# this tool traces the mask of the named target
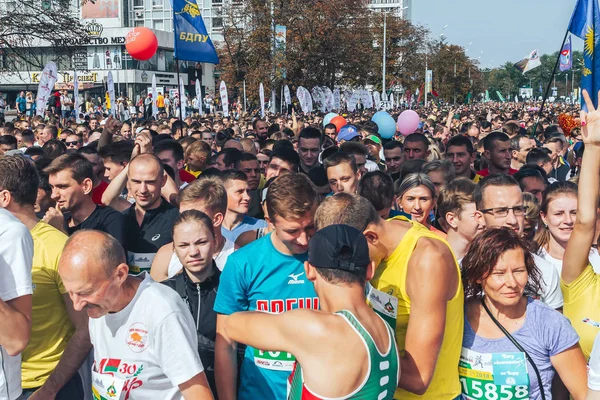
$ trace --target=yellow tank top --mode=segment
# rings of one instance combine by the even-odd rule
[[[596,335],[600,332],[600,274],[596,274],[591,265],[588,265],[581,275],[575,280],[567,285],[561,279],[561,287],[564,299],[563,314],[570,320],[573,327],[580,337],[580,344],[586,359],[589,359]]]
[[[412,226],[406,233],[394,252],[377,267],[374,278],[370,282],[367,295],[369,304],[395,328],[399,353],[404,356],[405,341],[411,307],[411,301],[406,291],[406,278],[408,263],[418,240],[423,237],[442,241],[447,245],[446,241],[422,225],[400,216],[392,219],[410,222]],[[458,373],[458,365],[462,346],[464,319],[464,294],[459,267],[456,263],[456,269],[459,277],[457,290],[454,296],[447,304],[444,336],[434,375],[427,392],[421,396],[397,388],[394,399],[432,399],[449,400],[459,396],[461,392]]]

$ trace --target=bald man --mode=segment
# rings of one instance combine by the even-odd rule
[[[145,153],[137,156],[130,162],[128,169],[128,186],[129,194],[134,197],[135,202],[130,208],[124,211],[125,235],[124,246],[127,253],[127,260],[132,274],[138,274],[144,271],[149,271],[158,249],[168,243],[172,242],[171,232],[173,223],[178,214],[178,210],[161,197],[161,188],[166,184],[166,177],[160,160],[155,155]]]
[[[76,311],[85,310],[90,319],[89,325],[90,339],[94,346],[93,385],[92,390],[96,398],[161,399],[213,399],[197,350],[198,343],[193,319],[176,292],[156,282],[147,274],[139,276],[130,276],[124,250],[114,238],[102,232],[84,230],[76,233],[67,241],[59,262],[59,273]]]

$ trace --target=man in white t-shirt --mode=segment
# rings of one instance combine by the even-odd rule
[[[29,342],[31,328],[32,292],[32,282],[33,240],[28,228],[9,212],[2,208],[5,203],[10,201],[11,194],[3,189],[0,193],[0,321],[0,366],[0,400],[15,400],[22,394],[21,379],[21,353]]]
[[[480,180],[473,194],[477,209],[475,216],[480,225],[488,227],[507,227],[522,235],[525,215],[527,209],[524,205],[522,192],[517,182],[512,176],[501,174],[491,174]],[[560,277],[556,268],[534,253],[532,253],[533,259],[543,278],[540,300],[553,309],[562,309],[564,301],[560,286]]]
[[[152,399],[171,400],[188,399],[213,399],[198,353],[197,335],[192,317],[179,295],[169,288],[156,282],[148,275],[130,276],[123,247],[112,237],[102,232],[82,230],[72,235],[65,246],[59,265],[59,273],[76,309],[85,310],[90,318],[89,328],[91,341],[94,346],[94,364],[92,372],[92,390],[96,398]]]

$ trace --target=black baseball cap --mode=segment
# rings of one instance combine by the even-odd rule
[[[330,225],[316,232],[309,242],[308,259],[309,263],[318,268],[336,269],[350,272],[361,275],[365,273],[370,262],[369,250],[366,238],[360,231],[350,226],[338,224],[340,225]]]

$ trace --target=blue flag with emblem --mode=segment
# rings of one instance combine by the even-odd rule
[[[598,91],[600,88],[600,58],[596,56],[596,50],[598,46],[598,29],[600,29],[600,14],[598,6],[598,0],[578,0],[570,22],[568,30],[576,36],[584,40],[584,47],[583,56],[584,64],[581,81],[581,90],[585,89],[591,98],[596,108],[598,105]],[[582,108],[587,111],[587,108],[582,100]]]
[[[218,64],[219,60],[214,46],[209,36],[196,0],[172,0],[173,4],[174,29],[175,39],[174,47],[176,59],[181,60]]]

